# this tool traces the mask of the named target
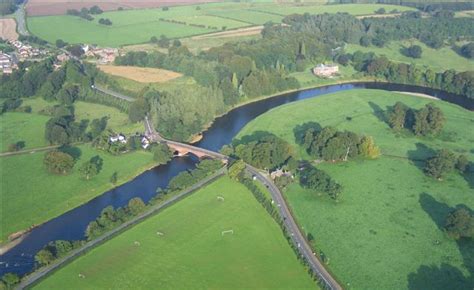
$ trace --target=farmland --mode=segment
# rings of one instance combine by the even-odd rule
[[[8,18],[3,18],[5,19],[0,19],[0,38],[7,40],[14,40],[18,39],[18,34],[16,30],[16,23],[14,19]]]
[[[106,73],[117,76],[122,77],[143,83],[161,83],[166,82],[183,76],[179,73],[162,69],[150,68],[146,68],[126,66],[101,65],[97,67]]]
[[[354,90],[289,104],[275,109],[255,119],[239,133],[238,138],[260,130],[269,131],[286,140],[292,144],[300,158],[309,159],[307,153],[295,143],[293,128],[307,122],[317,122],[323,126],[331,125],[339,129],[373,136],[382,151],[382,156],[374,161],[358,160],[333,164],[325,163],[317,165],[343,186],[341,202],[337,203],[321,197],[295,183],[286,190],[285,195],[297,219],[304,230],[316,237],[313,246],[328,259],[328,268],[350,289],[441,289],[436,287],[456,289],[468,289],[472,273],[474,246],[473,242],[457,243],[448,237],[442,230],[447,213],[461,204],[474,209],[474,178],[472,171],[464,176],[454,172],[441,182],[425,176],[421,169],[423,164],[415,160],[424,159],[432,155],[434,150],[446,148],[458,153],[465,153],[470,160],[474,161],[474,133],[469,128],[474,120],[474,113],[441,101],[434,101],[444,113],[447,120],[444,128],[439,137],[416,137],[409,134],[394,134],[385,122],[380,120],[384,116],[380,113],[399,100],[414,108],[418,108],[434,100],[375,90]]]
[[[32,33],[52,43],[59,39],[72,43],[86,43],[117,47],[129,44],[136,44],[148,42],[152,36],[164,35],[170,38],[180,38],[237,28],[259,25],[269,21],[280,22],[283,17],[292,13],[326,13],[345,12],[355,15],[373,14],[376,9],[383,7],[389,11],[395,9],[400,10],[409,10],[410,8],[399,6],[372,4],[348,5],[319,5],[297,6],[290,4],[258,3],[212,3],[199,5],[199,10],[196,5],[172,7],[165,11],[161,9],[133,10],[106,12],[96,17],[91,22],[78,17],[66,15],[35,17],[28,17],[28,27]],[[114,25],[106,26],[98,24],[98,18],[109,18]],[[53,30],[49,27],[57,27]]]
[[[391,42],[384,47],[380,48],[373,46],[367,47],[363,47],[359,45],[351,44],[347,44],[346,49],[347,52],[352,53],[356,51],[373,52],[377,55],[384,55],[388,58],[393,61],[407,63],[411,63],[433,69],[436,71],[444,71],[448,69],[453,69],[459,71],[466,71],[471,70],[474,66],[474,60],[465,58],[456,53],[452,48],[445,46],[439,49],[433,49],[416,40],[412,40],[410,41],[395,41]],[[412,58],[405,56],[402,52],[403,49],[411,45],[418,45],[423,48],[421,58]]]
[[[1,157],[2,168],[9,168],[1,171],[2,188],[2,201],[3,205],[0,210],[1,226],[0,240],[4,242],[9,234],[44,222],[80,205],[113,187],[109,180],[113,172],[118,172],[118,184],[124,183],[153,165],[152,154],[148,152],[139,151],[118,156],[114,156],[94,149],[88,145],[80,145],[74,150],[79,156],[72,174],[65,176],[59,176],[48,173],[43,164],[44,152],[40,152],[6,157]],[[97,155],[103,159],[103,166],[99,174],[90,180],[86,181],[82,178],[77,168],[82,163]]]
[[[129,288],[150,289],[158,287],[165,289],[213,289],[248,288],[271,289],[283,288],[290,289],[316,289],[315,284],[295,257],[293,252],[284,238],[279,227],[244,186],[223,176],[218,180],[158,214],[150,218],[93,250],[61,269],[35,287],[35,289],[61,289],[73,284],[75,289],[108,288]],[[233,230],[233,234],[221,235],[224,230]],[[217,201],[217,195],[224,197],[224,201]],[[78,273],[84,275],[84,279],[78,278]],[[163,234],[157,236],[157,231]]]

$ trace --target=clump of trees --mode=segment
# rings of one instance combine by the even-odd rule
[[[48,171],[54,174],[61,175],[65,175],[69,174],[72,170],[74,166],[75,162],[73,157],[67,153],[56,150],[52,150],[54,151],[47,152],[44,156],[43,162]]]
[[[89,160],[83,163],[79,169],[79,171],[84,179],[88,180],[97,175],[101,170],[103,166],[103,159],[99,156],[98,155],[93,157]]]
[[[14,289],[14,286],[20,282],[20,277],[15,273],[7,273],[2,276],[0,281],[0,285],[0,289]],[[3,288],[1,288],[1,287],[5,287]]]
[[[205,159],[199,163],[195,169],[187,171],[182,172],[170,180],[169,184],[167,189],[162,192],[167,194],[180,191],[185,189],[214,172],[222,167],[222,164],[220,160]]]
[[[417,110],[410,108],[401,102],[397,102],[391,109],[388,114],[388,122],[391,128],[398,132],[404,129],[408,129],[415,134],[420,136],[435,135],[440,133],[444,127],[445,119],[443,112],[433,104],[428,104],[419,110]]]
[[[331,199],[338,200],[340,196],[342,190],[342,186],[332,179],[327,173],[312,166],[306,165],[304,169],[299,172],[299,180],[301,187],[309,189],[314,190],[320,195],[323,193],[328,195]]]
[[[301,144],[310,156],[314,158],[332,162],[343,161],[360,156],[373,159],[378,157],[380,154],[380,149],[376,146],[372,137],[368,136],[360,136],[355,133],[347,131],[341,132],[332,127],[328,126],[321,129],[317,126],[313,126],[306,129],[303,134],[297,136],[297,143]]]
[[[78,248],[85,243],[82,241],[75,241],[57,240],[49,243],[35,255],[35,259],[36,263],[40,266],[44,266],[49,264],[55,260],[63,257],[67,254],[73,250]]]
[[[111,20],[107,18],[100,18],[98,22],[98,23],[103,25],[110,26],[113,24]]]
[[[296,168],[296,162],[293,156],[294,154],[292,147],[284,140],[274,135],[267,132],[255,132],[254,134],[242,137],[240,140],[236,140],[232,146],[227,148],[232,152],[229,152],[231,155],[237,157],[254,166],[261,169],[271,170],[285,166]]]
[[[144,210],[146,206],[142,200],[138,197],[131,199],[125,207],[121,207],[114,209],[111,205],[103,209],[99,217],[94,221],[90,222],[86,229],[85,235],[89,241],[114,228],[119,225],[132,218],[140,213]]]
[[[465,208],[459,208],[449,214],[446,219],[445,225],[445,229],[449,236],[455,239],[469,238],[472,239],[474,238],[474,216],[471,211]]]
[[[159,164],[165,164],[172,159],[173,155],[173,153],[169,147],[164,143],[157,143],[159,144],[154,144],[151,150],[153,153],[153,159]]]
[[[460,51],[463,56],[467,58],[474,58],[474,42],[469,42],[461,47]]]
[[[403,48],[403,53],[407,56],[413,58],[421,58],[422,53],[422,49],[421,46],[417,45],[412,45],[408,47],[404,49]]]
[[[457,156],[452,152],[446,149],[440,149],[436,154],[436,155],[427,160],[424,171],[427,175],[440,180],[455,169],[456,169],[461,173],[466,173],[469,169],[469,161],[465,155],[461,155]]]

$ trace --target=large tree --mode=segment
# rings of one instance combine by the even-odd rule
[[[65,175],[70,173],[74,165],[74,160],[72,156],[66,153],[59,151],[56,150],[45,153],[43,162],[49,172],[60,175]]]
[[[456,239],[465,238],[474,238],[474,217],[468,210],[464,208],[460,208],[449,214],[446,220],[445,228],[448,234],[452,237]]]
[[[436,155],[427,161],[424,170],[427,175],[441,180],[445,175],[453,170],[457,160],[455,154],[450,151],[446,149],[441,149],[443,150],[438,151]]]

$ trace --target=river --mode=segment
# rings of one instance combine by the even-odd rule
[[[183,171],[194,168],[199,159],[193,156],[177,157],[167,164],[147,171],[127,183],[107,192],[76,208],[35,228],[25,236],[22,241],[0,257],[0,276],[11,271],[21,275],[30,272],[34,269],[34,255],[42,248],[51,241],[58,240],[77,240],[85,238],[84,233],[87,226],[90,222],[96,219],[104,208],[110,205],[116,208],[126,205],[131,198],[139,197],[146,203],[156,195],[156,188],[166,188],[171,178]],[[229,144],[242,128],[256,117],[271,109],[284,104],[315,97],[335,92],[359,89],[382,89],[392,91],[401,91],[426,94],[457,104],[467,109],[474,110],[474,101],[437,90],[414,86],[379,83],[350,83],[333,85],[284,94],[250,103],[236,108],[225,115],[216,119],[209,129],[203,133],[203,138],[193,145],[214,151],[218,151],[224,144]]]

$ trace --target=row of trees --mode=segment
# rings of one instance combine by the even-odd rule
[[[365,74],[386,80],[390,82],[396,83],[416,85],[429,87],[464,96],[468,98],[474,98],[474,71],[458,72],[454,70],[448,70],[444,72],[436,72],[430,69],[424,69],[411,64],[400,63],[392,62],[384,56],[376,57],[370,53],[363,53],[357,52],[352,55],[352,59],[355,69],[365,73]]]
[[[75,9],[69,9],[66,11],[67,15],[77,16],[87,20],[91,21],[94,19],[91,15],[91,14],[94,15],[102,14],[103,12],[103,10],[99,7],[96,4],[89,9],[85,7],[84,7],[79,11]]]
[[[75,241],[57,240],[49,243],[35,255],[35,262],[40,266],[44,266],[49,264],[55,260],[63,257],[67,254],[73,250],[78,248],[84,244],[84,241]]]
[[[376,146],[372,137],[368,136],[360,136],[352,132],[347,131],[341,132],[330,126],[322,128],[315,126],[311,126],[304,131],[301,135],[297,136],[297,143],[301,144],[310,156],[317,159],[322,159],[326,161],[346,161],[351,158],[361,156],[372,159],[377,158],[380,154],[380,149]]]
[[[424,107],[418,110],[413,109],[398,101],[390,110],[388,113],[388,122],[391,128],[398,132],[404,129],[407,129],[417,135],[425,136],[430,135],[436,135],[440,133],[444,127],[445,119],[443,112],[433,104],[428,104]]]

